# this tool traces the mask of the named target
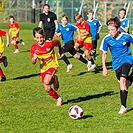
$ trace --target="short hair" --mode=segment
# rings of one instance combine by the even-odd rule
[[[120,11],[118,12],[123,11],[124,11],[126,15],[126,9],[122,8],[118,10]]]
[[[76,21],[80,19],[81,17],[82,19],[82,15],[80,13],[76,13],[74,16],[74,18]]]
[[[120,24],[121,25],[119,20],[118,17],[114,17],[116,18],[110,18],[106,23],[107,26],[111,25],[117,28],[117,29],[120,28]]]
[[[11,15],[10,14],[9,19],[12,18],[14,19],[14,17],[15,16]]]
[[[94,14],[94,11],[91,9],[87,11],[87,14],[91,13]]]
[[[45,6],[47,6],[49,8],[50,8],[49,4],[44,4],[43,8]]]
[[[34,35],[34,38],[36,33],[40,34],[44,36],[44,33],[42,28],[38,27],[37,27],[33,29],[33,37]]]
[[[61,17],[61,19],[64,18],[66,18],[68,22],[68,16],[65,14],[64,13]]]

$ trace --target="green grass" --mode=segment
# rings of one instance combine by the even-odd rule
[[[105,30],[101,34],[101,38],[98,43],[98,48],[97,50],[98,58],[96,61],[97,67],[96,71],[90,72],[87,71],[87,67],[76,59],[71,58],[70,54],[66,54],[68,55],[70,61],[74,66],[70,73],[66,73],[66,65],[62,60],[58,58],[59,64],[60,65],[57,74],[59,78],[60,83],[60,87],[58,92],[63,98],[64,102],[63,106],[59,107],[55,107],[56,101],[51,98],[44,90],[39,75],[39,61],[35,66],[31,62],[30,53],[29,51],[31,46],[34,42],[32,34],[32,29],[38,24],[21,24],[21,29],[20,36],[25,42],[25,46],[19,45],[20,53],[18,54],[13,54],[14,49],[12,44],[8,49],[6,47],[3,55],[7,56],[9,64],[7,68],[4,68],[2,63],[1,66],[7,78],[7,81],[0,83],[0,113],[1,117],[0,122],[0,133],[63,133],[133,133],[133,103],[132,105],[133,98],[133,94],[132,85],[129,90],[127,105],[128,109],[128,113],[124,115],[119,115],[118,112],[120,108],[119,89],[119,85],[115,77],[115,73],[112,69],[111,64],[111,57],[108,53],[107,64],[109,74],[107,77],[103,77],[101,71],[101,52],[99,49],[100,43],[103,37],[106,35],[107,31]],[[76,104],[82,107],[84,111],[83,117],[78,120],[74,120],[69,117],[68,111],[71,106]],[[3,27],[7,27],[4,24]]]

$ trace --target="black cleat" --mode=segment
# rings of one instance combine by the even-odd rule
[[[1,79],[2,83],[4,81],[6,81],[6,77],[2,77]]]

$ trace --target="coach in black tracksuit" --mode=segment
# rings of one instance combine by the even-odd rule
[[[38,27],[41,27],[41,29],[43,24],[43,27],[45,36],[45,40],[52,40],[55,32],[55,30],[58,26],[58,23],[56,14],[50,11],[50,6],[48,4],[44,4],[43,10],[45,11],[40,15],[40,21]]]

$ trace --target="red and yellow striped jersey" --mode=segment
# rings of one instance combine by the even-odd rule
[[[50,41],[45,41],[42,46],[37,44],[37,43],[32,45],[30,51],[31,56],[33,59],[34,55],[35,52],[40,62],[40,65],[41,73],[46,71],[46,70],[50,68],[54,68],[57,69],[58,67],[58,63],[56,55],[54,49],[54,47],[58,45],[59,41],[57,40],[54,40]]]

